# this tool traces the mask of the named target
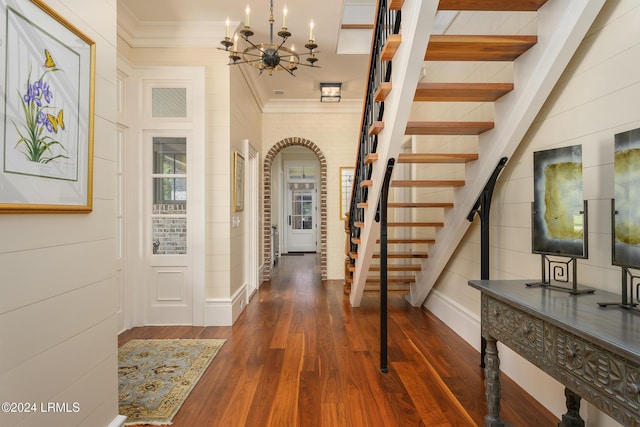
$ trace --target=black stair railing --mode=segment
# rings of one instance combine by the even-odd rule
[[[376,221],[380,223],[380,368],[383,373],[388,373],[388,345],[387,341],[388,335],[388,240],[388,196],[391,178],[395,162],[395,158],[390,158],[387,163],[387,166],[382,186],[380,198],[377,208]]]
[[[357,252],[357,244],[353,240],[359,238],[361,229],[355,225],[364,221],[364,209],[358,205],[367,201],[368,195],[368,188],[360,186],[362,182],[371,179],[372,165],[365,161],[368,155],[377,151],[378,135],[369,135],[369,128],[377,121],[382,120],[384,112],[384,102],[376,102],[375,97],[376,92],[381,82],[389,82],[391,78],[391,61],[382,61],[382,52],[389,35],[399,33],[401,15],[400,11],[389,10],[388,6],[389,0],[380,0],[378,4],[373,39],[367,87],[364,103],[358,150],[354,175],[349,211],[349,247],[351,253]],[[350,262],[354,264],[354,258]]]

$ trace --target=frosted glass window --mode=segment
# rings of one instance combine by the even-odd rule
[[[187,103],[186,88],[152,88],[152,117],[187,117]]]

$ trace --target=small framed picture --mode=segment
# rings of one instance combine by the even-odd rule
[[[342,220],[346,219],[346,214],[350,209],[350,202],[352,190],[354,174],[354,167],[340,167],[340,219]]]
[[[245,161],[244,157],[237,152],[234,152],[234,190],[233,194],[234,206],[234,212],[244,211],[244,161]]]

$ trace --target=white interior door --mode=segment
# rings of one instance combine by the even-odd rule
[[[188,212],[189,188],[188,184],[189,136],[187,132],[174,134],[147,132],[144,139],[147,158],[147,185],[148,191],[146,215],[147,245],[149,264],[147,286],[146,324],[192,325],[193,320],[193,281],[191,275],[189,241],[190,226]]]
[[[316,187],[315,183],[305,183],[289,182],[287,194],[287,252],[316,252],[317,224],[317,216]]]

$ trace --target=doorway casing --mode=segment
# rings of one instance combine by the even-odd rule
[[[264,252],[264,280],[270,280],[271,268],[273,264],[271,257],[271,196],[272,192],[271,177],[271,172],[272,162],[279,152],[288,147],[297,146],[302,146],[311,150],[318,158],[320,165],[320,189],[319,193],[320,215],[320,242],[319,246],[321,269],[321,279],[327,280],[327,209],[326,205],[327,199],[327,163],[326,158],[323,153],[317,145],[310,141],[299,137],[290,137],[282,140],[273,145],[265,157],[263,172],[264,187],[263,200],[264,217],[263,236],[264,240],[263,244]]]

